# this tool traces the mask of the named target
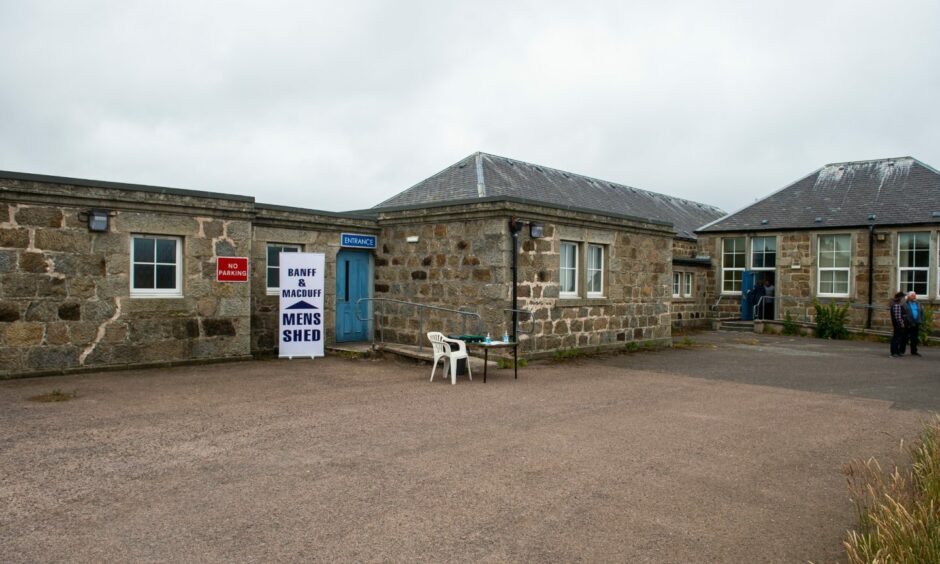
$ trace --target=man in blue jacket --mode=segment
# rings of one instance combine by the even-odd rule
[[[912,356],[921,356],[917,351],[917,347],[919,336],[919,329],[921,320],[923,317],[923,310],[917,301],[917,294],[912,291],[908,293],[907,299],[902,306],[902,312],[904,319],[904,325],[907,331],[907,336]]]

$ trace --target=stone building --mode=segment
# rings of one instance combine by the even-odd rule
[[[482,320],[481,332],[512,332],[512,294],[515,286],[524,354],[538,355],[564,348],[621,346],[630,341],[667,341],[673,316],[697,320],[705,316],[699,279],[708,262],[696,257],[694,228],[722,215],[716,208],[523,162],[478,152],[368,211],[336,213],[256,203],[252,197],[0,171],[0,377],[97,368],[245,358],[276,351],[278,257],[280,252],[322,252],[326,255],[325,322],[326,344],[384,336],[387,341],[415,344],[423,339],[422,331],[438,328],[453,333],[465,328],[458,315],[430,309],[423,325],[415,307],[396,303],[407,302],[476,312]],[[218,261],[235,257],[247,259],[248,279],[242,283],[217,280]],[[375,249],[350,248],[349,238],[376,237]],[[681,266],[679,294],[674,297],[675,264]],[[697,279],[685,287],[686,271]],[[682,305],[682,312],[672,313],[673,303]]]
[[[542,354],[565,348],[622,346],[625,341],[662,341],[670,337],[672,318],[687,323],[706,323],[707,306],[701,281],[711,262],[697,257],[694,229],[724,214],[711,206],[486,153],[475,153],[374,207],[389,254],[414,253],[407,264],[393,264],[398,258],[378,258],[377,288],[395,295],[418,295],[432,305],[468,304],[486,313],[486,329],[497,334],[512,330],[509,316],[513,246],[509,220],[514,217],[525,227],[518,235],[517,307],[523,311],[520,337],[527,354]],[[432,222],[425,234],[432,237],[427,246],[410,248],[402,242],[411,227]],[[540,237],[531,237],[532,224],[543,227]],[[399,340],[419,339],[415,331],[406,338],[398,334]],[[405,319],[389,320],[399,326],[407,324]]]
[[[707,300],[714,307],[716,316],[741,317],[743,292],[750,281],[772,280],[776,290],[775,305],[767,314],[779,320],[789,313],[794,320],[813,322],[813,299],[851,304],[851,324],[858,327],[890,328],[886,302],[896,291],[916,291],[923,302],[937,304],[940,297],[940,172],[911,157],[829,164],[761,200],[699,229],[699,251],[716,259],[706,279]]]

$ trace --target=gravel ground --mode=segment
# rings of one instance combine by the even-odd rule
[[[888,359],[886,345],[703,333],[690,348],[529,365],[515,382],[509,370],[491,372],[489,382],[427,383],[430,367],[387,360],[327,359],[253,362],[79,375],[0,382],[0,561],[237,561],[458,561],[827,562],[839,559],[842,534],[854,521],[840,465],[856,457],[897,456],[899,440],[916,436],[921,422],[940,406],[940,350],[926,349],[923,358]],[[37,404],[25,398],[55,389],[78,393],[76,400]]]

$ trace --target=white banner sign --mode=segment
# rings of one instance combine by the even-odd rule
[[[279,336],[279,357],[324,357],[323,328],[324,315],[323,304],[325,269],[325,255],[320,253],[281,252],[279,255],[280,281]]]

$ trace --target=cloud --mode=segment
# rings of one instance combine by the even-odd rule
[[[940,166],[940,127],[932,98],[940,85],[940,40],[930,27],[940,14],[934,2],[793,2],[782,5],[731,2],[627,3],[509,3],[484,0],[476,3],[389,2],[80,2],[4,3],[0,8],[0,29],[7,51],[0,64],[7,87],[0,90],[0,169],[248,194],[264,202],[332,210],[368,208],[478,149],[735,209],[829,162],[906,155]]]

